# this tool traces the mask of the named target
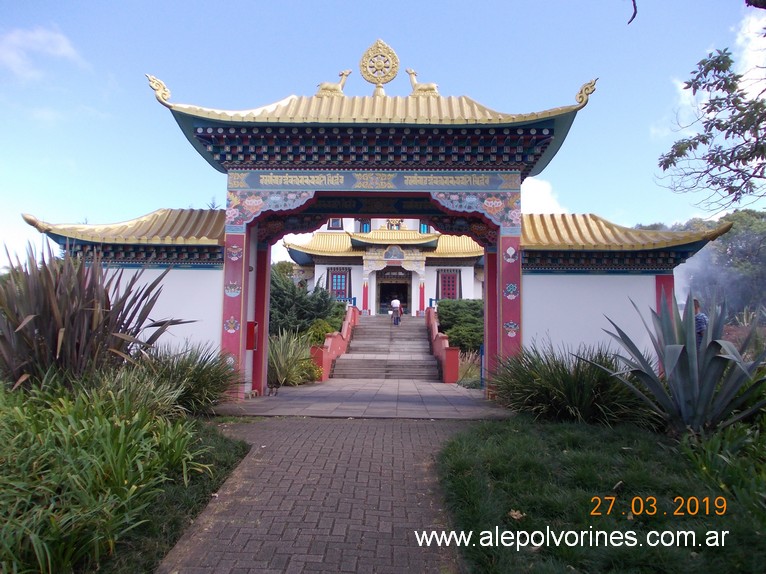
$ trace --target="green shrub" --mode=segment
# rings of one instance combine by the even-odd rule
[[[296,284],[290,276],[272,266],[269,323],[269,335],[278,335],[283,331],[305,332],[316,319],[326,319],[334,329],[340,331],[345,311],[345,304],[336,301],[328,291],[317,284],[312,292],[308,292],[305,286]]]
[[[483,323],[471,322],[467,322],[451,328],[446,332],[450,346],[459,347],[462,352],[477,352],[483,343]]]
[[[240,380],[239,374],[227,355],[222,353],[208,343],[189,345],[177,351],[167,346],[150,349],[137,361],[136,366],[155,385],[166,383],[181,390],[177,401],[178,405],[190,413],[196,414],[209,411],[211,407],[219,403],[227,391],[234,387]]]
[[[540,349],[536,346],[524,349],[519,355],[500,359],[490,381],[496,386],[497,400],[513,410],[531,413],[537,418],[561,421],[575,421],[611,425],[621,422],[630,422],[644,426],[652,426],[657,420],[635,395],[613,378],[603,369],[615,369],[618,365],[607,348],[583,346],[573,353],[565,347],[557,351],[549,344]]]
[[[142,285],[140,271],[124,283],[122,271],[104,269],[98,256],[89,264],[68,255],[56,260],[49,251],[38,264],[30,247],[25,266],[19,262],[12,266],[5,281],[0,282],[0,377],[12,380],[17,386],[25,381],[30,385],[53,367],[74,377],[119,364],[138,348],[153,344],[169,327],[183,322],[175,319],[152,321],[149,317],[161,291],[160,285],[167,271],[150,283]]]
[[[291,331],[283,331],[278,335],[269,337],[267,384],[270,388],[279,388],[283,386],[296,386],[308,381],[307,369],[312,362],[309,343],[307,335],[299,335]]]
[[[318,319],[312,323],[310,327],[307,331],[308,341],[310,345],[323,345],[327,334],[337,331],[326,319]]]
[[[313,362],[306,363],[306,367],[304,375],[304,382],[311,382],[321,380],[323,374],[323,370],[321,366],[317,365]]]
[[[480,323],[483,327],[484,317],[484,304],[483,300],[475,299],[469,299],[457,300],[446,299],[438,301],[438,319],[441,332],[445,333],[450,329],[468,323]]]
[[[179,480],[163,482],[162,492],[142,516],[150,519],[130,531],[118,540],[115,551],[107,560],[100,563],[98,569],[99,574],[134,574],[138,572],[155,572],[164,556],[170,551],[199,512],[204,509],[232,471],[251,448],[243,441],[228,438],[222,434],[217,426],[194,420],[194,430],[200,445],[197,449],[202,451],[197,460],[209,468],[210,472],[191,474],[188,485]]]
[[[478,351],[483,342],[484,321],[482,300],[440,300],[438,306],[438,313],[439,331],[447,335],[450,346],[459,347],[463,352]]]
[[[649,357],[613,321],[609,320],[616,332],[608,332],[624,348],[625,354],[618,356],[624,367],[609,370],[667,422],[672,431],[679,433],[690,431],[695,433],[726,426],[755,414],[766,404],[766,398],[751,403],[766,383],[766,378],[756,376],[760,366],[766,358],[766,351],[761,351],[752,361],[743,358],[751,343],[755,330],[738,346],[722,338],[727,313],[725,304],[712,310],[708,325],[698,350],[696,339],[693,300],[690,293],[682,316],[674,296],[670,305],[662,305],[659,312],[652,311],[652,327],[643,322],[652,340],[654,355]]]
[[[699,473],[708,484],[739,500],[742,505],[758,515],[762,523],[766,526],[766,435],[761,429],[766,428],[766,414],[760,417],[760,425],[737,423],[707,435],[686,434],[681,441],[681,449],[697,468]]]
[[[4,572],[26,572],[61,573],[96,564],[114,549],[116,541],[138,525],[170,476],[188,477],[188,472],[206,470],[194,460],[200,453],[195,451],[192,423],[184,419],[171,419],[159,416],[132,394],[136,386],[122,386],[114,390],[97,389],[66,391],[51,385],[49,390],[34,389],[28,393],[10,392],[0,387],[0,529],[0,569]],[[162,404],[166,400],[160,399],[152,404]]]

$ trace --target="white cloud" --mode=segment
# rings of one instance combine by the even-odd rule
[[[531,177],[524,180],[521,187],[521,199],[522,211],[525,213],[533,213],[556,214],[569,213],[568,209],[560,204],[551,184],[547,181]]]
[[[754,94],[762,90],[763,67],[766,66],[766,39],[763,35],[766,24],[766,15],[750,13],[741,21],[736,38],[736,47],[734,51],[734,56],[737,73],[743,74],[745,89],[751,88]],[[760,81],[760,86],[753,83]]]
[[[313,235],[309,233],[307,234],[286,234],[283,239],[278,241],[272,246],[271,253],[271,262],[288,261],[292,261],[287,250],[283,245],[283,241],[290,243],[307,243]]]
[[[21,79],[28,80],[40,79],[44,73],[36,62],[39,56],[66,60],[79,65],[86,64],[65,35],[55,30],[38,27],[31,29],[16,29],[0,36],[0,67],[5,68]]]
[[[65,118],[65,114],[57,109],[49,107],[30,108],[30,115],[33,120],[45,123],[55,123]]]

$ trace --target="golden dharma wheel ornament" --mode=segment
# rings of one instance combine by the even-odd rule
[[[398,72],[399,66],[399,61],[398,57],[391,47],[381,40],[379,38],[372,46],[365,51],[360,62],[360,71],[364,79],[376,86],[374,95],[383,95],[383,91],[382,86],[395,78]]]

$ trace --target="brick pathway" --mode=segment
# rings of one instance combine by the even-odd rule
[[[472,423],[454,420],[368,419],[326,419],[290,417],[223,425],[227,434],[253,444],[252,450],[162,563],[157,574],[251,574],[320,572],[457,574],[465,571],[455,548],[418,548],[413,530],[449,528],[448,517],[441,503],[435,468],[435,455],[448,438]]]

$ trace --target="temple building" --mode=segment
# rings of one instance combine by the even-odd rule
[[[144,267],[147,279],[170,266],[156,314],[196,321],[176,327],[171,337],[210,341],[231,355],[243,375],[242,392],[264,390],[267,361],[271,246],[288,234],[314,233],[309,241],[284,244],[308,284],[320,283],[367,315],[382,313],[394,295],[404,303],[407,313],[417,316],[442,299],[481,298],[485,301],[485,352],[490,361],[517,353],[522,346],[545,340],[560,346],[604,342],[608,316],[641,342],[649,343],[631,300],[647,317],[673,290],[673,269],[729,228],[724,226],[711,232],[638,231],[611,223],[595,215],[522,215],[520,187],[524,178],[541,173],[559,150],[578,112],[587,105],[596,81],[583,84],[572,105],[526,114],[499,113],[465,96],[442,96],[433,83],[417,83],[415,71],[409,69],[411,92],[403,96],[388,96],[384,88],[399,72],[399,57],[379,39],[362,55],[359,72],[373,87],[371,96],[349,96],[344,92],[351,69],[340,72],[340,82],[322,82],[314,96],[294,96],[251,110],[231,111],[170,102],[170,92],[159,79],[148,76],[157,100],[170,111],[186,138],[207,163],[227,175],[226,210],[163,209],[120,224],[71,225],[42,222],[27,214],[25,220],[65,248],[87,257],[96,250],[111,264],[127,270]]]

